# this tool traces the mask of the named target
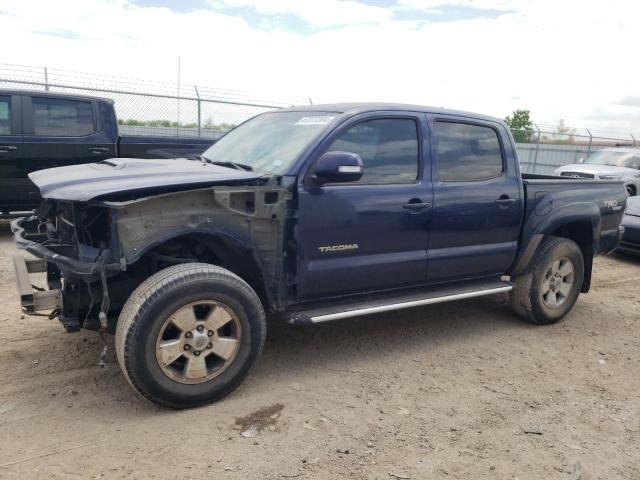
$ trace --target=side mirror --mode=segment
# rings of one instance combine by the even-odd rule
[[[586,158],[582,157],[580,158],[579,158],[577,163],[581,164],[584,163],[585,159]]]
[[[318,181],[322,183],[354,182],[362,178],[364,171],[362,159],[357,154],[348,152],[338,151],[327,152],[320,157],[317,162],[315,168],[315,175]]]

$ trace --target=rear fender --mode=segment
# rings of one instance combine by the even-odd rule
[[[512,277],[517,276],[525,271],[537,249],[545,237],[552,235],[571,239],[577,243],[583,253],[585,276],[582,291],[588,292],[590,284],[593,258],[598,251],[598,241],[601,229],[601,222],[600,209],[592,202],[581,202],[555,208],[551,208],[551,199],[547,208],[544,204],[539,203],[535,211],[530,214],[523,228],[520,252],[512,268],[507,273]]]

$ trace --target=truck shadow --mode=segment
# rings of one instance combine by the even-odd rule
[[[410,352],[417,356],[428,357],[431,350],[441,347],[455,348],[456,344],[466,343],[479,336],[488,336],[515,330],[519,331],[534,328],[511,312],[506,303],[506,295],[455,302],[366,316],[307,327],[293,327],[277,322],[271,322],[268,327],[264,353],[257,366],[255,376],[277,369],[278,375],[316,374],[331,365],[338,370],[346,365],[354,365],[399,352]]]
[[[640,265],[640,256],[623,253],[613,252],[615,253],[610,254],[610,257],[615,260],[629,265],[636,265],[634,266]]]
[[[201,409],[214,408],[218,411],[233,411],[239,406],[270,394],[302,379],[320,378],[327,370],[349,372],[375,369],[378,362],[396,361],[400,357],[406,360],[408,356],[416,361],[426,361],[440,349],[461,349],[477,343],[478,338],[498,336],[504,338],[516,333],[537,329],[512,313],[506,304],[506,294],[481,298],[343,320],[307,327],[292,327],[280,321],[269,321],[264,351],[249,378],[233,393],[220,402]],[[136,396],[120,372],[110,339],[109,369],[103,373],[108,377],[102,382],[112,400],[110,410],[121,409],[126,418],[131,411],[137,416],[170,415],[173,411],[159,407]]]

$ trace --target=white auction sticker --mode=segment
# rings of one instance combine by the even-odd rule
[[[300,118],[295,125],[325,125],[329,123],[335,116],[306,116]]]

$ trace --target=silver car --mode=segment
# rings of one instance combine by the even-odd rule
[[[554,171],[554,175],[565,176],[576,178],[589,178],[607,180],[620,180],[624,181],[629,196],[636,196],[640,190],[640,148],[606,148],[597,151],[580,163],[567,165],[558,168]]]

